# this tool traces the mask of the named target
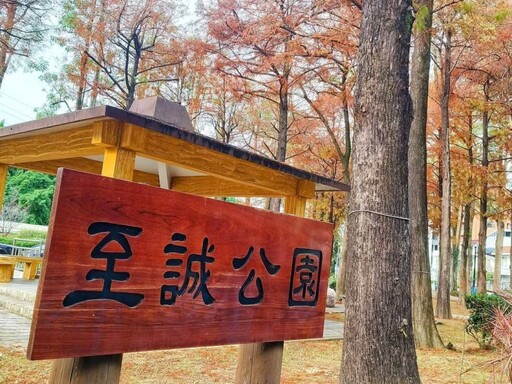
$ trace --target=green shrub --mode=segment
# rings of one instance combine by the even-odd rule
[[[336,276],[334,275],[330,275],[329,277],[328,286],[333,289],[336,290]]]
[[[22,230],[17,233],[15,237],[17,238],[24,239],[30,239],[45,240],[46,238],[47,233],[45,231],[31,230]]]
[[[14,245],[14,244],[18,247],[23,247],[27,248],[32,247],[39,244],[39,241],[23,240],[19,240],[12,237],[8,237],[0,236],[0,244]]]
[[[495,314],[498,309],[501,309],[504,313],[508,313],[512,312],[512,307],[502,298],[494,294],[478,293],[477,294],[467,295],[465,300],[467,308],[470,312],[470,315],[466,325],[466,332],[472,336],[479,343],[480,347],[486,349],[490,347],[492,339],[492,331],[494,326]]]

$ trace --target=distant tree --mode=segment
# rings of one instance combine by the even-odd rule
[[[252,0],[243,0],[238,2],[216,1],[202,10],[208,25],[210,48],[216,58],[215,65],[217,70],[233,78],[233,87],[240,94],[266,100],[272,108],[272,112],[275,116],[272,128],[266,135],[270,143],[265,146],[272,149],[271,154],[276,160],[283,162],[287,159],[287,147],[290,137],[290,130],[294,122],[294,105],[292,95],[295,89],[302,98],[301,86],[308,80],[312,78],[319,82],[329,79],[334,83],[342,74],[340,70],[324,70],[328,64],[335,68],[337,62],[348,71],[346,60],[339,60],[341,46],[355,45],[346,38],[340,40],[341,30],[337,27],[344,24],[339,20],[344,20],[338,12],[341,8],[337,2],[323,0],[314,5],[309,1],[280,1],[260,2]],[[308,104],[312,103],[316,100],[310,94]]]
[[[19,194],[17,190],[13,188],[10,193],[5,200],[3,204],[0,219],[0,232],[6,235],[8,235],[11,231],[13,229],[14,223],[21,222],[25,222],[27,215],[27,209],[21,206],[19,202]]]
[[[5,201],[10,201],[13,194],[17,195],[17,199],[19,206],[26,210],[26,215],[24,222],[33,224],[48,225],[54,191],[55,177],[35,172],[16,169],[11,171],[7,180]]]
[[[48,28],[46,23],[50,6],[50,0],[2,0],[0,3],[0,89],[7,70],[15,57],[30,57],[33,51],[41,43]]]
[[[100,93],[112,100],[122,108],[129,109],[136,97],[139,86],[152,83],[163,83],[177,80],[171,68],[182,61],[178,47],[175,41],[175,36],[176,27],[173,21],[177,16],[178,7],[173,2],[161,2],[154,0],[137,1],[129,0],[105,4],[103,11],[104,33],[99,43],[91,44],[90,48],[85,47],[86,56],[101,70],[101,79],[97,84]]]
[[[452,253],[451,252],[451,171],[449,116],[449,104],[451,89],[451,68],[452,30],[448,27],[443,35],[443,54],[441,91],[441,145],[442,149],[441,164],[441,175],[442,179],[441,188],[441,222],[440,245],[440,263],[439,282],[437,294],[437,315],[442,318],[451,318],[450,297],[450,270]]]
[[[79,110],[87,106],[93,106],[94,104],[97,74],[100,70],[97,66],[93,65],[87,54],[94,46],[104,45],[106,41],[105,26],[105,5],[102,1],[94,0],[81,1],[73,0],[64,0],[60,20],[60,27],[61,33],[57,40],[72,56],[70,64],[66,64],[63,68],[63,72],[68,82],[74,86],[73,90],[68,92],[75,95],[70,99],[74,101],[74,109]]]
[[[414,44],[411,59],[411,83],[410,88],[414,111],[413,120],[409,140],[409,211],[410,219],[411,255],[413,268],[412,283],[413,324],[416,347],[429,347],[442,346],[442,342],[435,324],[432,302],[432,294],[428,245],[427,188],[427,164],[426,137],[427,115],[431,46],[431,37],[433,0],[418,0],[413,3],[416,9],[417,16],[414,24],[413,33]]]

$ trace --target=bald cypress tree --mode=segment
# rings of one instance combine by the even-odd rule
[[[341,383],[419,383],[412,325],[411,302],[411,264],[409,240],[408,197],[408,140],[412,119],[412,104],[409,92],[409,48],[413,18],[411,1],[397,1],[364,0],[356,90],[353,168],[348,220],[348,257],[346,322],[341,375]]]

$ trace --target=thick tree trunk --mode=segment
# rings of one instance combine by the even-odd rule
[[[435,324],[432,302],[430,267],[428,248],[427,188],[426,133],[428,94],[432,16],[433,0],[421,0],[414,3],[415,9],[427,9],[426,13],[420,12],[424,19],[417,19],[414,31],[414,47],[411,59],[411,82],[410,89],[414,110],[414,115],[409,138],[409,156],[408,160],[409,176],[409,204],[412,271],[412,300],[413,326],[416,346],[429,348],[438,347],[443,345]]]
[[[444,319],[451,319],[450,296],[450,283],[451,251],[451,226],[450,222],[451,206],[451,181],[450,158],[449,116],[450,79],[451,59],[451,30],[446,30],[444,45],[443,80],[443,91],[441,107],[442,121],[441,135],[442,149],[442,205],[440,243],[440,262],[439,281],[437,297],[437,316]]]
[[[502,256],[502,252],[504,236],[504,222],[501,220],[497,220],[497,235],[495,245],[495,263],[494,270],[493,289],[494,291],[502,289],[501,284],[501,278]]]
[[[409,1],[383,2],[379,0],[363,1],[363,8],[356,93],[353,169],[348,219],[348,252],[346,321],[341,376],[341,382],[373,384],[390,383],[420,383],[417,366],[412,329],[411,296],[411,269],[408,214],[407,167],[407,146],[412,117],[412,105],[408,90],[408,70],[411,18]]]

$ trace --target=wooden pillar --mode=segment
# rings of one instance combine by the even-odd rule
[[[128,180],[133,180],[133,176],[136,156],[135,152],[119,148],[105,148],[102,172],[102,175],[119,179]]]
[[[6,185],[8,172],[8,165],[4,164],[0,164],[0,210],[3,206],[3,202]]]
[[[276,384],[280,383],[281,371],[284,345],[284,341],[250,344],[240,345],[237,366],[235,377],[235,384]],[[305,213],[306,198],[301,196],[290,196],[285,198],[285,212],[291,214],[303,217]]]
[[[113,355],[81,357],[55,360],[52,366],[49,379],[49,384],[115,384],[119,383],[122,361],[122,354],[117,354]],[[96,140],[94,137],[92,142],[105,146],[104,160],[102,171],[102,175],[125,180],[132,180],[133,176],[135,161],[135,153],[131,151],[121,148],[117,145],[120,129],[114,126],[104,124],[96,128]],[[109,138],[109,142],[106,142],[105,137]]]
[[[77,358],[63,359],[55,361],[51,369],[49,383],[68,383],[79,384],[102,383],[118,383],[119,381],[122,359],[122,354],[115,354],[117,355],[96,356]]]

